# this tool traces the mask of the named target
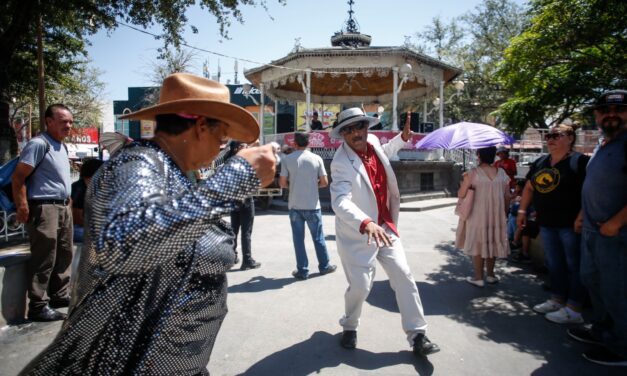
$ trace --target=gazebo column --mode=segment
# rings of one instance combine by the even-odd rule
[[[392,113],[392,131],[398,131],[399,127],[398,126],[398,115],[397,111],[398,101],[398,76],[399,68],[396,66],[392,68],[393,82],[393,90]]]
[[[311,110],[311,69],[307,67],[306,72],[306,132],[310,132],[311,130],[311,120],[310,116]]]
[[[444,96],[444,86],[445,82],[442,80],[440,81],[439,94],[440,98],[439,105],[440,103],[439,110],[439,125],[441,129],[444,125],[444,101],[445,103]]]
[[[260,109],[259,114],[260,134],[259,141],[262,146],[265,142],[264,137],[264,118],[265,102],[264,95],[265,97],[264,89],[264,85],[262,82],[260,85]]]
[[[274,117],[273,130],[273,134],[275,135],[277,134],[278,126],[278,101],[275,97],[274,102]]]
[[[423,101],[423,123],[427,123],[427,113],[428,109],[426,96],[425,94],[425,99]]]

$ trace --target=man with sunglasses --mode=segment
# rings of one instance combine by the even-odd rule
[[[370,292],[375,274],[375,259],[379,261],[389,278],[394,291],[401,315],[403,329],[415,354],[425,356],[440,351],[439,347],[428,339],[425,334],[427,324],[424,317],[422,305],[417,287],[407,263],[397,226],[400,206],[400,195],[397,182],[389,160],[410,140],[411,134],[409,113],[402,132],[382,146],[376,136],[368,134],[368,128],[378,122],[377,118],[366,116],[360,108],[351,108],[341,112],[330,136],[345,140],[337,150],[331,164],[332,183],[330,187],[332,204],[336,217],[336,239],[338,251],[349,285],[345,294],[345,313],[339,322],[343,328],[341,347],[352,349],[356,347],[357,337],[356,333],[363,304]]]
[[[588,173],[583,185],[582,197],[583,219],[581,269],[581,280],[587,288],[593,307],[592,325],[570,328],[567,333],[574,339],[596,346],[582,355],[588,360],[601,365],[627,367],[627,117],[626,90],[614,90],[603,93],[596,102],[594,109],[595,122],[603,134],[604,140],[588,164]]]

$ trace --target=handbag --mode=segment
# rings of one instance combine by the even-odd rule
[[[470,215],[472,211],[474,199],[474,192],[475,194],[474,188],[470,187],[468,190],[464,198],[459,198],[455,208],[455,214],[459,216],[462,220],[466,220]]]

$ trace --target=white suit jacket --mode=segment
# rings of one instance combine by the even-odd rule
[[[331,173],[332,181],[330,187],[332,206],[335,213],[336,235],[336,241],[338,252],[344,263],[361,266],[373,265],[378,249],[374,240],[371,245],[367,245],[367,235],[359,233],[360,225],[365,219],[370,218],[376,222],[378,218],[378,210],[373,189],[365,168],[360,158],[347,144],[343,143],[336,152],[331,164]],[[382,147],[377,137],[371,134],[368,135],[367,142],[372,145],[385,170],[387,178],[387,203],[393,222],[397,226],[400,206],[400,195],[396,178],[391,166],[389,158],[397,153],[405,144],[400,133]]]

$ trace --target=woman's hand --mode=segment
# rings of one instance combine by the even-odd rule
[[[261,186],[264,187],[270,184],[274,179],[276,171],[276,165],[277,161],[276,156],[276,150],[275,146],[271,144],[258,147],[251,147],[244,149],[236,154],[247,160],[250,165],[254,168],[261,182]]]
[[[517,226],[522,229],[523,228],[526,226],[527,218],[527,217],[525,212],[520,211],[517,213],[516,222]]]

